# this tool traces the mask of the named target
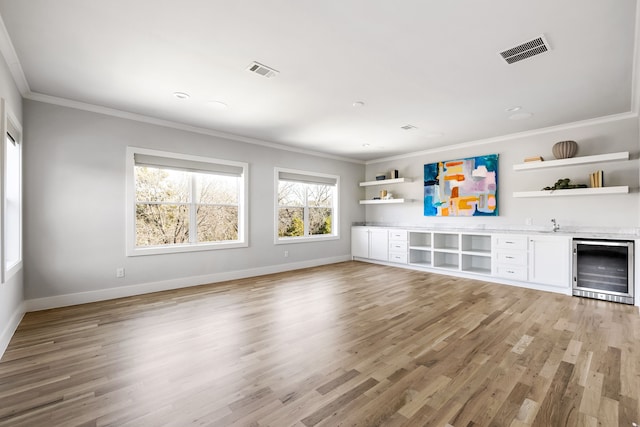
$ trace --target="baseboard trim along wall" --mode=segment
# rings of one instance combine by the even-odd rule
[[[341,262],[352,260],[350,255],[343,255],[334,257],[318,259],[294,263],[283,264],[219,273],[152,282],[120,287],[48,297],[26,300],[24,304],[24,311],[30,312],[113,299],[144,294],[201,285],[277,273]],[[7,338],[10,339],[12,334]]]
[[[0,357],[1,359],[12,337],[20,323],[26,311],[25,303],[21,303],[16,309],[9,320],[7,324],[0,334]]]

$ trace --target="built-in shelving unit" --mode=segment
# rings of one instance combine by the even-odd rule
[[[360,200],[359,203],[362,204],[393,204],[406,203],[412,201],[411,199],[397,198],[399,199],[382,199],[364,200]]]
[[[627,160],[629,159],[629,152],[618,152],[598,155],[594,155],[547,161],[536,161],[513,165],[514,171],[530,170],[547,168],[572,166],[579,165]],[[624,194],[629,192],[629,186],[612,186],[606,187],[581,188],[548,190],[513,192],[513,198],[550,197],[583,196],[590,195]]]
[[[490,275],[492,271],[492,263],[491,236],[483,234],[448,232],[414,231],[409,230],[409,245],[408,264],[421,267],[429,267],[480,274]]]
[[[618,152],[616,153],[612,153],[597,155],[586,156],[555,160],[545,161],[528,162],[520,164],[513,165],[513,170],[519,171],[520,170],[526,170],[557,167],[586,164],[616,161],[629,159],[629,152]]]
[[[402,178],[397,178],[380,180],[361,182],[358,184],[362,187],[372,186],[376,186],[405,183],[412,182],[412,178],[400,177]],[[392,199],[374,199],[360,200],[359,203],[365,205],[388,204],[397,204],[413,202],[413,199],[397,198]]]
[[[513,192],[513,197],[519,198],[540,197],[558,197],[571,196],[594,195],[617,194],[629,193],[629,186],[613,186],[611,187],[585,188],[566,189],[548,190],[517,192]]]
[[[360,187],[381,185],[396,184],[408,182],[412,182],[412,178],[401,177],[403,178],[399,178],[371,181],[361,182],[359,183]]]

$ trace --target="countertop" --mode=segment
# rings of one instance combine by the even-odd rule
[[[575,226],[560,227],[558,231],[552,231],[552,226],[526,226],[508,225],[502,226],[476,225],[453,227],[442,224],[435,224],[431,226],[422,226],[385,223],[359,222],[354,222],[351,226],[380,227],[394,229],[419,230],[445,232],[459,232],[470,233],[474,232],[492,234],[511,234],[544,235],[565,236],[573,238],[603,239],[612,240],[631,240],[640,239],[640,228],[593,227]]]

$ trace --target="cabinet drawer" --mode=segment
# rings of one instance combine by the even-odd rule
[[[405,230],[390,230],[389,233],[389,240],[400,241],[407,241],[407,231]]]
[[[408,260],[407,253],[405,252],[390,252],[389,257],[389,261],[391,262],[398,263],[407,264]]]
[[[498,236],[495,238],[496,248],[508,249],[521,250],[527,250],[527,236]]]
[[[407,243],[405,240],[404,242],[400,241],[390,241],[389,244],[389,251],[391,252],[395,251],[396,252],[406,252],[407,250]]]
[[[521,266],[526,267],[527,263],[527,256],[526,252],[516,252],[498,251],[496,255],[497,261],[499,264],[503,264],[515,266]]]
[[[506,278],[517,280],[526,281],[527,279],[527,267],[523,266],[498,265],[496,269],[496,276]]]

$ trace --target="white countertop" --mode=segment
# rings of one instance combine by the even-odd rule
[[[488,226],[484,224],[453,227],[440,224],[435,224],[431,226],[420,226],[383,223],[358,222],[351,225],[354,226],[379,227],[396,229],[417,230],[424,230],[446,232],[466,232],[513,234],[530,234],[565,236],[575,238],[603,239],[622,240],[631,240],[640,239],[640,228],[593,227],[574,226],[560,227],[559,231],[553,232],[551,225],[547,226],[516,226],[512,225],[498,226]]]

